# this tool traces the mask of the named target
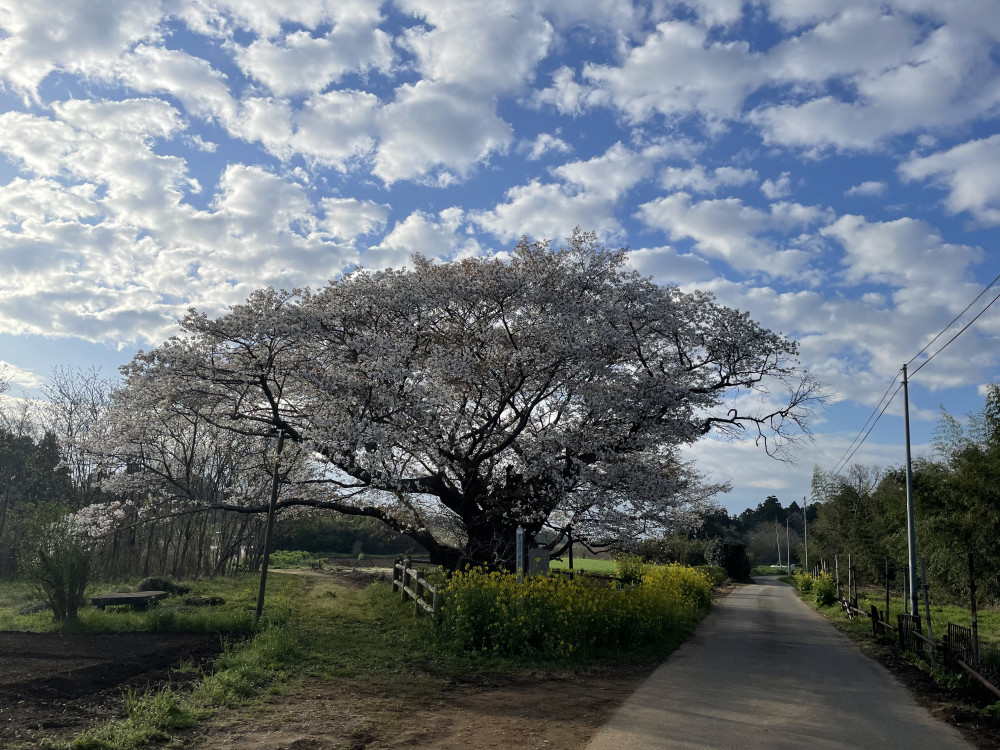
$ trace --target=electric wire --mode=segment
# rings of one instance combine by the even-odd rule
[[[911,364],[932,345],[958,320],[991,288],[1000,280],[1000,273],[993,280],[989,282],[969,304],[957,315],[916,354],[907,362],[907,367]]]
[[[842,459],[842,464],[839,462],[833,473],[835,475],[839,474],[840,470],[846,466],[861,447],[873,430],[892,402],[895,397],[902,388],[901,383],[892,394],[881,410],[876,418],[855,448],[849,455],[844,454],[847,457]]]
[[[935,352],[920,364],[910,375],[911,378],[931,361],[970,327],[995,303],[1000,299],[1000,293],[978,313],[962,328]]]
[[[836,465],[832,473],[836,475],[847,465],[863,444],[902,387],[901,383],[879,412],[880,406],[893,386],[899,378],[898,372],[875,408]],[[986,285],[974,299],[915,355],[907,363],[908,367],[958,321],[990,289],[1000,281],[999,273],[990,283]],[[999,293],[966,324],[938,349],[909,374],[909,380],[968,329],[1000,299]],[[871,422],[877,411],[879,415]],[[867,431],[864,430],[872,422]]]
[[[899,378],[899,373],[897,373],[876,405],[866,421],[859,430],[857,434],[854,438],[851,443],[847,448],[844,453],[835,465],[834,474],[838,473],[841,468],[846,465],[845,458],[849,453],[853,456],[852,450],[866,428],[875,416],[892,387],[896,383]],[[893,398],[895,395],[893,393]],[[881,415],[879,413],[879,418]],[[864,436],[867,437],[867,434]],[[876,420],[877,423],[877,417]]]

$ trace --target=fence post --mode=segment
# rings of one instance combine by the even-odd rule
[[[932,666],[936,666],[936,658],[933,632],[930,609],[929,608],[929,599],[928,586],[926,572],[925,559],[922,557],[920,561],[921,567],[921,575],[923,583],[925,603],[925,610],[927,618],[927,628],[928,638],[931,642],[931,662]]]
[[[419,574],[413,577],[414,603],[414,615],[419,617],[420,611],[420,598],[422,594],[422,588],[423,582]]]
[[[839,574],[839,556],[835,554],[835,574],[836,582],[837,596],[838,600],[842,600],[842,595]]]
[[[401,601],[405,602],[407,596],[405,588],[409,583],[409,574],[410,560],[408,557],[403,559],[403,567],[401,575]]]
[[[441,584],[439,583],[434,586],[433,592],[432,605],[432,613],[435,619],[436,619],[439,613],[439,597],[438,588]]]
[[[885,620],[890,622],[890,565],[889,558],[886,556],[885,561]]]
[[[971,616],[971,623],[973,654],[974,661],[972,666],[978,669],[979,665],[978,617],[977,616],[977,604],[974,561],[974,555],[970,552],[968,557],[969,561],[970,594]]]

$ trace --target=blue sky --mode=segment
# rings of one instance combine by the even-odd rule
[[[374,268],[403,263],[414,251],[444,260],[507,250],[521,235],[559,240],[578,226],[597,231],[608,246],[629,245],[633,265],[662,282],[703,289],[802,343],[802,361],[835,395],[794,465],[775,463],[752,445],[703,440],[688,451],[705,472],[734,486],[721,502],[736,512],[774,493],[786,504],[808,494],[812,468],[835,466],[899,369],[1000,272],[996,244],[1000,213],[1000,18],[994,0],[691,0],[683,2],[378,0],[268,2],[199,0],[22,3],[0,0],[0,357],[18,387],[33,394],[57,365],[114,368],[173,333],[176,319],[190,306],[218,314],[260,286],[318,286],[360,263]],[[957,415],[979,407],[983,385],[1000,378],[996,343],[1000,319],[992,309],[915,377],[911,393],[915,451],[926,450],[941,405]],[[903,458],[899,397],[853,460],[897,465]]]

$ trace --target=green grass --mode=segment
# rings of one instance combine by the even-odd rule
[[[403,605],[385,584],[375,584],[361,591],[345,588],[329,577],[275,573],[269,582],[265,627],[251,639],[229,643],[211,671],[188,688],[129,694],[125,699],[126,717],[97,724],[69,741],[49,741],[49,750],[130,750],[177,740],[186,727],[208,721],[222,709],[241,709],[267,694],[293,690],[301,680],[319,680],[338,684],[338,692],[347,696],[376,692],[399,707],[366,717],[388,734],[406,709],[408,697],[445,696],[458,683],[545,679],[548,674],[565,680],[591,669],[604,670],[608,665],[649,664],[660,660],[680,643],[670,641],[634,651],[603,655],[590,661],[548,663],[529,658],[463,652],[442,648],[434,637],[434,625],[429,617],[414,618],[412,605]],[[100,612],[88,606],[76,626],[86,630],[130,630],[194,626],[193,621],[182,619],[169,600],[149,613]],[[190,582],[192,595],[222,595],[228,602],[215,617],[235,616],[251,609],[256,593],[256,578]],[[31,599],[26,591],[0,584],[0,618],[28,620],[4,614],[13,606]],[[43,612],[41,629],[52,629],[51,617]],[[190,673],[193,664],[180,665]],[[97,587],[99,594],[113,587]]]
[[[609,560],[586,558],[574,558],[574,570],[602,573],[615,573],[615,560]],[[549,566],[553,569],[568,569],[568,557],[564,557],[560,560],[552,560]]]
[[[36,632],[62,631],[75,633],[126,632],[222,632],[245,633],[253,631],[258,580],[256,576],[221,578],[188,582],[190,592],[181,596],[171,596],[145,611],[135,611],[126,607],[110,607],[102,611],[89,603],[91,597],[112,591],[133,589],[137,581],[124,582],[117,584],[93,584],[87,590],[87,603],[80,611],[78,619],[60,625],[54,622],[50,610],[28,615],[18,614],[24,607],[36,601],[29,587],[18,583],[0,583],[0,630]],[[269,582],[265,606],[265,615],[269,622],[285,622],[290,614],[291,581],[277,576]],[[190,606],[184,604],[184,599],[191,596],[222,597],[226,604],[209,606]]]
[[[965,607],[949,604],[934,604],[932,597],[930,608],[932,627],[937,641],[947,630],[947,624],[951,622],[966,627],[971,627],[971,610]],[[977,619],[977,625],[980,641],[988,641],[1000,645],[1000,609],[979,609]],[[858,588],[858,608],[867,612],[874,604],[884,616],[885,602],[884,590]],[[895,623],[896,615],[905,611],[906,604],[901,596],[890,594],[890,611],[891,623]],[[919,602],[919,613],[926,632],[926,610],[922,593]]]

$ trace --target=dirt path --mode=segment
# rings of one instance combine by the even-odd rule
[[[350,679],[302,684],[286,695],[274,697],[251,709],[221,713],[191,746],[191,750],[419,750],[579,750],[650,672],[622,669],[609,674],[542,678],[498,685],[459,685],[440,690],[429,684],[423,690],[411,683],[402,693],[385,684],[372,684]]]
[[[968,750],[972,748],[955,729],[933,718],[887,670],[861,654],[856,645],[798,598],[791,587],[763,577],[759,585],[745,586],[721,601],[692,638],[646,681],[595,737],[586,750],[704,750],[708,748],[852,750],[856,748],[906,748],[910,750]]]

